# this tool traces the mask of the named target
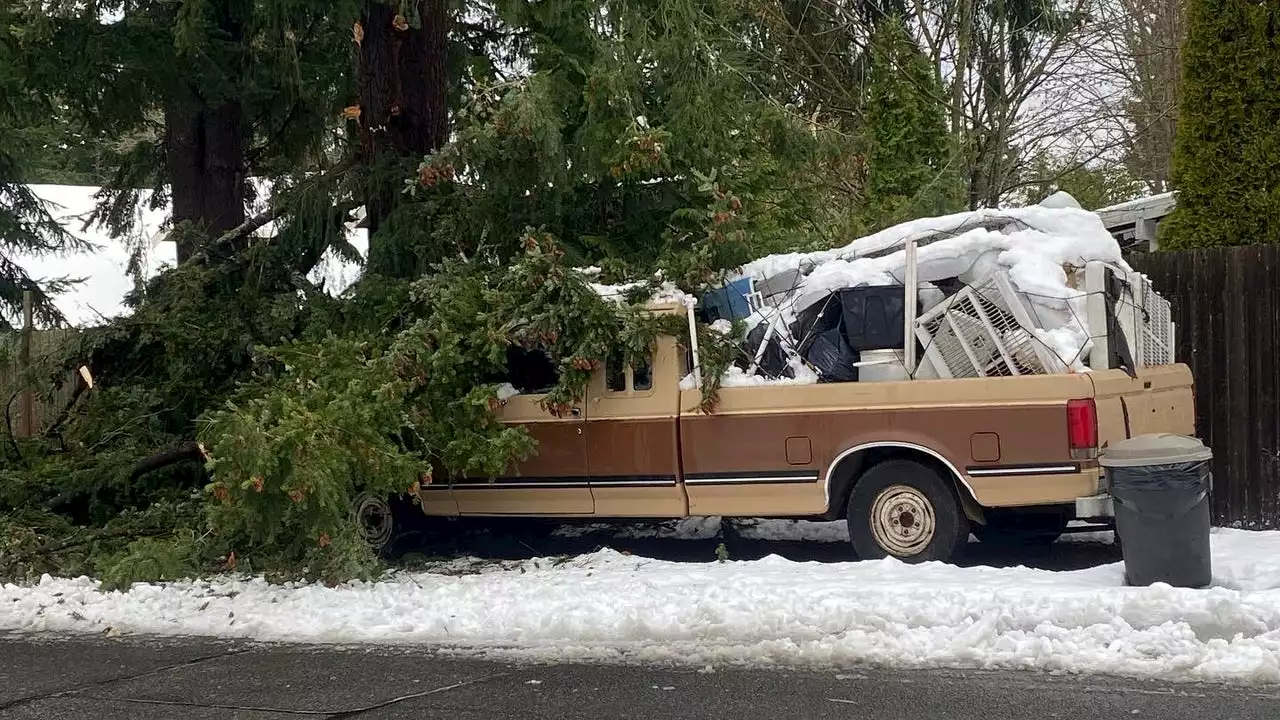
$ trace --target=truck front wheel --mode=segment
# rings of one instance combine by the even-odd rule
[[[855,550],[861,559],[877,559],[892,556],[909,563],[949,560],[963,544],[969,534],[969,521],[963,513],[949,483],[930,468],[910,460],[891,460],[873,466],[858,480],[849,498],[847,516],[849,534]]]
[[[372,551],[385,558],[395,558],[405,549],[408,536],[424,524],[425,517],[414,501],[407,496],[391,497],[362,491],[352,501],[352,515],[361,538]]]

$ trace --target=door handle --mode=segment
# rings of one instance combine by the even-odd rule
[[[577,407],[573,407],[575,408],[571,408],[570,413],[573,417],[579,417],[581,414],[581,409]]]

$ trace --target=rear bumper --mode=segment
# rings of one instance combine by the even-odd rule
[[[1114,508],[1111,496],[1105,492],[1097,495],[1075,498],[1075,512],[1077,519],[1097,519],[1114,517]]]

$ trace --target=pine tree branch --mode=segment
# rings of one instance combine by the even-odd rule
[[[231,245],[284,215],[288,208],[283,203],[278,203],[254,216],[220,236],[200,250],[192,254],[186,263],[193,264],[200,264],[208,261],[212,252]]]
[[[17,557],[15,563],[24,563],[38,557],[46,557],[102,540],[127,538],[132,539],[155,537],[163,537],[173,534],[173,530],[165,528],[138,529],[130,527],[109,529],[103,528],[82,534],[78,531],[70,536],[58,542],[43,545]]]
[[[187,461],[203,460],[204,452],[199,444],[194,441],[185,441],[177,445],[138,461],[130,471],[129,480],[133,481],[145,475],[172,465]]]
[[[211,258],[212,254],[224,248],[230,248],[233,244],[255,232],[259,229],[285,215],[291,208],[289,202],[275,202],[272,206],[248,219],[239,225],[229,230],[203,247],[188,258],[187,263],[192,264],[207,263]],[[326,183],[351,169],[355,163],[354,159],[346,159],[330,170],[305,181],[305,184],[317,184]],[[251,249],[272,239],[265,239],[253,243],[246,249]],[[291,192],[296,192],[299,188],[293,188]]]
[[[88,387],[83,381],[78,378],[71,396],[54,421],[42,434],[46,438],[52,437],[66,420],[70,418],[71,412]]]

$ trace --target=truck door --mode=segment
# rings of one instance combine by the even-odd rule
[[[618,356],[608,360],[603,371],[595,374],[588,392],[587,461],[596,515],[616,517],[682,517],[687,515],[688,505],[683,485],[679,483],[678,425],[680,366],[677,343],[673,337],[659,337],[650,361],[637,367],[626,366]]]
[[[551,415],[540,405],[543,395],[518,395],[507,399],[497,414],[502,422],[525,427],[538,445],[535,455],[511,468],[503,476],[496,478],[462,478],[453,480],[452,487],[460,515],[590,515],[594,509],[586,460],[585,416],[580,405],[573,408],[573,414],[560,418]]]

